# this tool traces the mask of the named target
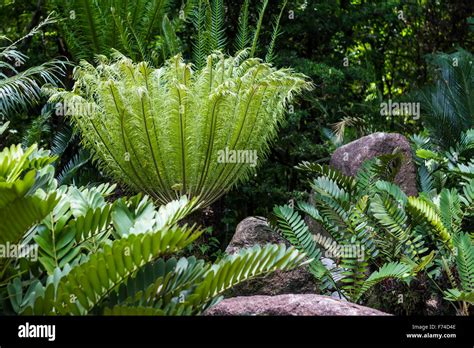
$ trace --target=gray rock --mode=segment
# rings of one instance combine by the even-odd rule
[[[377,132],[354,141],[339,148],[334,152],[331,158],[330,165],[347,175],[355,176],[364,161],[385,154],[391,154],[397,148],[402,154],[404,158],[399,172],[394,180],[408,196],[412,196],[417,195],[416,177],[416,168],[412,157],[410,145],[408,141],[403,135],[395,133],[387,133]]]
[[[227,292],[227,297],[257,295],[274,295],[294,293],[314,293],[318,292],[318,287],[312,274],[308,270],[306,265],[289,271],[276,271],[266,276],[253,279],[234,287]],[[255,245],[264,245],[268,243],[290,245],[283,238],[269,228],[266,219],[261,217],[248,217],[240,222],[232,239],[226,249],[226,253],[231,254],[238,252],[240,249],[251,247]]]
[[[211,316],[253,316],[257,315],[268,316],[371,316],[383,316],[388,314],[377,310],[352,303],[325,296],[313,294],[285,294],[287,295],[269,296],[260,296],[238,297],[226,299],[204,312],[204,315]]]

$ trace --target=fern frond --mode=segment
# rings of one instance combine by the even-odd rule
[[[408,197],[408,201],[407,208],[411,213],[414,218],[421,222],[426,223],[433,228],[433,230],[438,237],[445,243],[449,246],[452,245],[452,236],[444,225],[438,212],[436,208],[425,200],[421,198],[415,197]]]
[[[57,282],[46,287],[43,295],[36,298],[34,305],[26,309],[24,313],[39,314],[68,314],[83,315],[88,313],[102,301],[110,292],[128,279],[132,275],[148,263],[161,256],[175,252],[184,248],[198,237],[203,231],[186,228],[176,227],[155,232],[136,235],[132,234],[127,237],[115,241],[110,245],[104,244],[103,250],[90,256],[88,261],[71,269],[71,271]]]
[[[235,51],[238,52],[243,50],[248,47],[250,42],[249,23],[249,8],[250,0],[244,0],[240,12],[238,24],[237,35],[235,39]]]
[[[298,266],[301,266],[308,262],[303,261],[305,255],[292,248],[286,248],[285,245],[269,245],[262,247],[257,245],[251,248],[242,250],[237,254],[227,256],[219,262],[211,267],[203,279],[186,299],[185,304],[189,303],[192,307],[194,313],[198,313],[208,306],[209,301],[230,288],[244,281],[278,269],[283,270],[290,270]]]
[[[255,31],[253,37],[252,44],[250,52],[250,57],[252,58],[255,56],[258,42],[262,25],[263,20],[267,6],[268,6],[269,0],[263,0],[260,8],[258,14],[258,19]]]
[[[153,69],[146,63],[135,64],[123,57],[118,57],[114,63],[102,62],[95,68],[84,62],[75,72],[77,82],[75,91],[56,94],[53,98],[61,98],[82,105],[93,104],[92,113],[71,115],[76,127],[81,132],[83,144],[92,153],[100,168],[133,190],[144,192],[160,203],[165,204],[186,194],[190,197],[198,197],[206,205],[211,203],[233,186],[253,173],[258,159],[264,158],[269,150],[269,142],[275,137],[278,125],[283,119],[287,103],[297,94],[312,87],[305,77],[285,69],[277,70],[256,59],[245,59],[245,50],[236,57],[229,57],[216,53],[209,56],[205,67],[195,72],[190,64],[185,64],[179,55],[171,59],[161,69]],[[232,159],[225,154],[233,152]]]
[[[365,292],[378,283],[386,279],[390,278],[399,279],[403,279],[411,275],[412,268],[408,265],[401,263],[396,262],[392,262],[383,265],[379,270],[374,272],[364,281],[363,285],[357,293],[354,300],[358,301],[362,297]]]
[[[276,43],[277,38],[281,35],[280,24],[281,19],[285,9],[288,1],[286,0],[285,0],[281,7],[281,9],[279,15],[275,18],[270,42],[265,59],[266,62],[271,62],[275,59],[275,55],[274,51]]]
[[[455,254],[457,268],[460,280],[461,289],[466,292],[474,292],[474,247],[473,242],[470,237],[467,233],[463,233],[456,236],[455,239],[456,256]]]

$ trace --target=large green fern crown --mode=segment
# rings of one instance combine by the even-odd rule
[[[135,64],[124,56],[116,55],[111,61],[104,57],[99,57],[97,67],[83,61],[75,71],[76,83],[72,92],[61,92],[57,96],[70,106],[66,109],[81,132],[85,146],[91,150],[103,170],[116,179],[136,190],[145,192],[163,204],[185,194],[198,198],[204,204],[212,203],[235,184],[252,174],[258,161],[265,157],[271,141],[275,136],[279,123],[283,121],[286,108],[295,95],[313,87],[304,75],[296,73],[289,69],[277,69],[255,58],[249,58],[245,50],[233,57],[227,57],[218,52],[208,56],[206,64],[202,69],[194,70],[193,65],[185,63],[180,55],[171,58],[163,67],[156,69],[145,62]]]

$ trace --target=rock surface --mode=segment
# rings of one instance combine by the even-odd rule
[[[397,147],[404,157],[400,170],[395,179],[395,181],[408,196],[417,195],[416,177],[416,169],[411,152],[410,144],[406,138],[401,134],[376,132],[347,144],[337,149],[333,154],[331,158],[330,165],[347,175],[355,176],[364,161],[381,155],[394,153],[393,152]]]
[[[211,316],[252,316],[256,315],[269,316],[370,316],[374,316],[389,315],[389,314],[370,308],[345,301],[338,300],[331,297],[313,294],[286,294],[288,295],[268,296],[255,296],[230,298],[226,299],[204,312],[204,315]]]
[[[318,287],[315,282],[313,275],[304,266],[290,271],[276,271],[266,276],[247,281],[229,290],[227,296],[269,295],[274,295],[295,293],[299,294],[306,293],[314,293],[318,291]],[[240,222],[237,227],[235,233],[225,252],[230,254],[238,252],[242,248],[252,247],[257,244],[262,245],[269,243],[289,245],[283,238],[269,228],[265,218],[257,217],[248,217]]]

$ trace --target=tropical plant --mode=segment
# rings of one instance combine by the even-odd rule
[[[474,246],[472,237],[465,233],[461,233],[456,235],[454,240],[455,252],[454,254],[456,269],[459,280],[457,280],[450,271],[449,267],[444,263],[448,276],[453,288],[444,291],[445,298],[450,301],[456,301],[460,303],[458,314],[469,315],[469,305],[474,303]]]
[[[459,139],[448,149],[444,150],[435,144],[431,138],[420,134],[411,136],[412,142],[418,167],[419,181],[419,187],[420,191],[429,194],[440,192],[443,187],[453,187],[457,186],[465,180],[474,177],[474,128],[461,133]]]
[[[51,213],[37,225],[33,231],[35,241],[39,250],[39,261],[48,274],[53,274],[56,268],[64,268],[67,264],[74,265],[89,254],[95,252],[101,243],[108,238],[111,233],[110,223],[113,205],[105,201],[106,197],[112,193],[115,186],[104,184],[97,187],[85,188],[77,188],[73,186],[62,186],[56,191],[59,201]]]
[[[13,145],[8,148],[4,148],[0,153],[0,242],[2,253],[0,260],[0,308],[3,308],[3,299],[5,295],[7,283],[18,275],[18,270],[15,265],[15,260],[13,256],[17,255],[25,250],[23,241],[32,227],[43,219],[52,211],[58,200],[57,195],[53,190],[55,186],[53,167],[49,164],[54,160],[47,151],[40,150],[34,145],[24,151],[19,145]],[[6,255],[5,251],[12,250],[17,250],[15,255]]]
[[[311,163],[303,163],[298,167],[317,176],[311,183],[312,193],[312,203],[298,202],[296,210],[288,206],[275,207],[274,212],[277,218],[276,228],[298,249],[304,251],[314,259],[310,265],[310,270],[321,282],[323,289],[340,289],[343,295],[357,302],[364,293],[385,278],[409,279],[423,270],[437,288],[443,271],[454,289],[444,291],[446,298],[459,301],[458,313],[468,314],[468,303],[472,301],[472,289],[469,282],[472,275],[472,237],[462,231],[464,222],[472,213],[474,206],[474,179],[463,181],[462,190],[444,188],[438,193],[423,193],[417,197],[407,195],[392,181],[396,172],[387,165],[397,155],[393,155],[366,161],[355,179],[327,166]],[[329,239],[311,233],[298,211],[302,212],[322,226],[329,235]],[[328,267],[322,260],[321,246],[330,256],[337,259],[337,267]],[[362,246],[362,255],[341,253],[345,246]],[[368,272],[375,268],[380,269],[368,276]],[[457,276],[461,281],[458,287]]]
[[[435,68],[435,77],[436,81],[434,85],[420,92],[419,95],[421,102],[424,123],[430,132],[433,141],[444,150],[448,150],[460,141],[460,137],[463,132],[470,128],[474,128],[474,106],[472,102],[474,99],[474,76],[473,55],[469,52],[461,49],[456,52],[451,54],[439,53],[431,57],[431,63]]]
[[[0,41],[9,41],[8,46],[0,46],[0,122],[11,116],[12,112],[23,111],[28,107],[37,103],[41,95],[41,85],[48,84],[56,85],[65,71],[66,62],[61,60],[55,59],[34,67],[21,71],[18,68],[24,65],[28,57],[24,54],[17,50],[17,45],[24,40],[33,36],[40,32],[41,28],[56,21],[53,17],[49,16],[27,34],[16,41],[12,42],[5,36],[0,36]]]
[[[177,223],[197,207],[197,199],[189,200],[184,196],[157,209],[148,197],[136,196],[129,199],[122,198],[112,203],[105,201],[115,187],[107,184],[92,188],[56,187],[53,168],[50,164],[55,158],[33,146],[25,152],[17,145],[0,152],[0,216],[2,223],[0,230],[0,243],[12,242],[39,247],[39,265],[29,265],[28,272],[22,272],[18,262],[5,262],[9,269],[8,278],[4,278],[6,268],[2,257],[1,290],[3,301],[6,287],[13,312],[27,314],[152,314],[156,315],[197,314],[216,302],[224,291],[243,281],[278,269],[287,270],[304,263],[305,255],[283,245],[269,245],[242,250],[239,254],[226,256],[214,265],[192,257],[178,257],[183,250],[202,234],[203,228]]]
[[[96,55],[109,55],[115,49],[120,51],[136,61],[145,60],[156,63],[161,62],[169,56],[176,54],[179,49],[175,32],[180,25],[191,15],[194,7],[195,0],[188,0],[183,3],[177,14],[173,0],[143,0],[135,1],[113,0],[104,1],[86,0],[75,0],[67,2],[59,1],[51,1],[53,9],[61,15],[62,19],[59,23],[60,28],[65,38],[68,49],[76,60],[86,59],[92,61]],[[161,37],[160,47],[154,47],[157,35]],[[168,19],[170,11],[175,14],[173,20]]]
[[[224,0],[198,0],[193,12],[192,21],[197,36],[193,42],[193,63],[199,68],[206,66],[207,56],[216,51],[220,51],[225,52],[229,45],[230,38],[226,35],[225,18],[225,4]],[[233,47],[237,53],[247,48],[249,49],[249,56],[252,58],[258,56],[257,50],[265,14],[269,4],[269,0],[262,0],[258,11],[257,21],[254,29],[250,23],[250,0],[244,0],[240,11],[237,29],[237,34],[234,41]],[[279,15],[274,18],[271,38],[265,58],[265,62],[271,62],[275,57],[274,51],[277,39],[281,32],[280,23],[283,12],[286,7],[288,0],[283,0],[280,10]]]
[[[304,76],[287,69],[276,69],[255,58],[246,58],[248,51],[242,51],[238,56],[227,58],[218,52],[207,57],[207,65],[201,70],[193,71],[192,65],[184,63],[179,55],[171,59],[161,69],[153,69],[145,62],[136,64],[122,56],[116,57],[113,62],[103,61],[96,67],[84,62],[75,71],[76,84],[72,92],[59,92],[51,100],[63,100],[77,106],[70,116],[81,133],[84,146],[93,154],[100,168],[117,180],[133,189],[147,194],[160,203],[167,203],[185,194],[191,197],[199,197],[199,201],[205,205],[212,203],[234,185],[254,172],[257,158],[262,159],[268,151],[269,143],[274,137],[279,123],[283,121],[285,108],[295,95],[311,88],[311,84]]]

